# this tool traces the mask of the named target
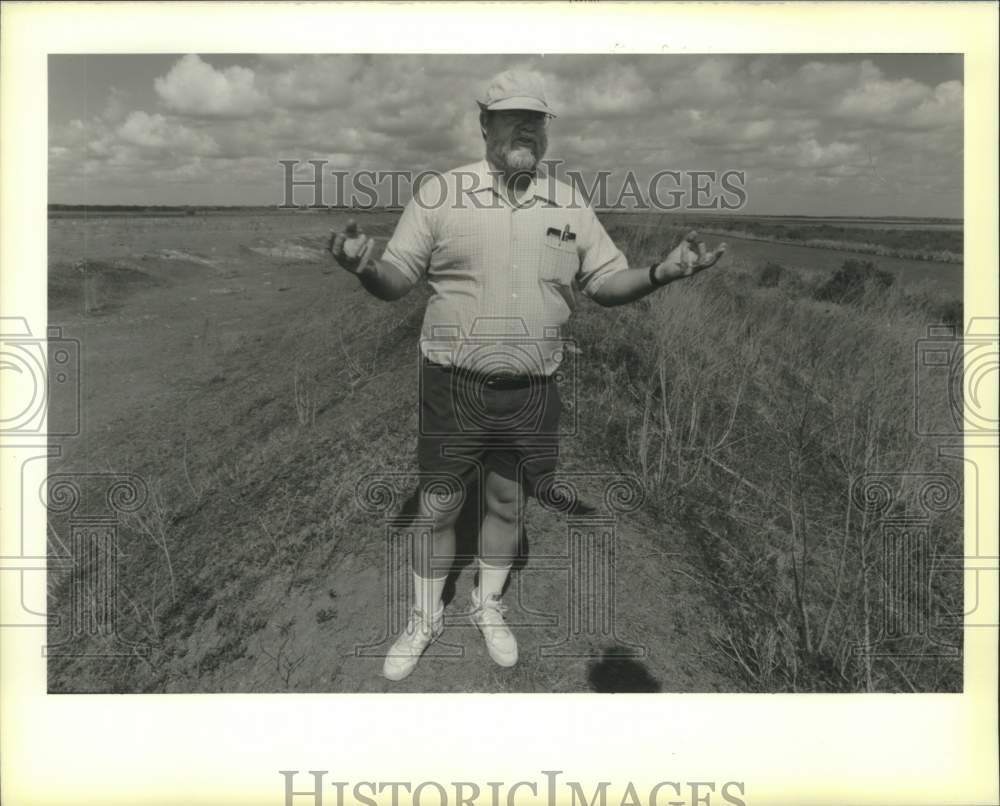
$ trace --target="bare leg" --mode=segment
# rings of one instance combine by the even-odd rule
[[[453,563],[456,543],[455,526],[461,508],[458,504],[462,494],[456,493],[453,497],[443,498],[435,494],[429,496],[421,489],[420,498],[420,515],[433,521],[431,541],[418,541],[414,544],[413,569],[419,576],[426,578],[440,578],[446,576]]]
[[[471,618],[483,635],[489,655],[499,666],[510,667],[517,663],[518,651],[516,639],[504,621],[505,606],[499,602],[516,552],[520,528],[522,495],[518,483],[491,472],[487,477],[485,485],[486,512],[482,526],[479,568],[479,582],[471,596],[472,609]]]
[[[480,554],[485,563],[496,566],[509,566],[517,550],[523,501],[520,486],[514,481],[503,477],[491,471],[487,476],[485,486],[486,511],[481,530],[481,545]]]
[[[388,652],[383,667],[383,675],[391,681],[400,681],[412,672],[426,647],[440,635],[443,629],[443,605],[441,600],[445,579],[453,561],[455,549],[455,524],[460,509],[461,493],[444,498],[421,489],[419,515],[432,521],[430,538],[415,540],[412,559],[414,592],[414,602],[407,625]]]

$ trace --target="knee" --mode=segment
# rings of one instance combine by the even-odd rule
[[[420,509],[423,516],[431,519],[437,527],[454,525],[458,518],[464,496],[464,490],[435,490],[422,490],[420,497]]]
[[[501,481],[493,481],[486,483],[485,496],[487,511],[502,520],[512,523],[517,522],[520,506],[518,488],[515,482],[505,480]]]

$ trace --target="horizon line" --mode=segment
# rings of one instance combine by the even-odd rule
[[[283,212],[316,212],[320,211],[361,213],[392,212],[402,211],[403,207],[396,205],[378,205],[370,207],[355,207],[332,205],[299,205],[292,207],[284,207],[279,204],[258,204],[252,205],[230,204],[123,204],[115,203],[71,204],[59,202],[47,203],[48,209],[58,208],[70,210],[104,209],[131,210],[263,210]],[[604,208],[593,208],[598,213],[670,215],[702,215],[726,217],[736,217],[865,220],[928,220],[964,222],[964,216],[878,214],[874,215],[779,213],[756,213],[733,211],[705,210],[675,210],[677,211]]]

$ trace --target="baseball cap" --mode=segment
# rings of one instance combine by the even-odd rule
[[[511,71],[504,71],[494,77],[488,87],[484,98],[478,102],[481,108],[492,111],[507,110],[528,110],[542,112],[554,117],[554,113],[547,103],[543,80],[536,74]]]

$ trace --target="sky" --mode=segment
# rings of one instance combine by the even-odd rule
[[[590,55],[312,55],[111,54],[49,56],[49,202],[69,204],[157,204],[271,205],[282,203],[284,176],[279,160],[326,160],[330,167],[349,171],[448,170],[484,156],[476,105],[493,75],[508,68],[539,73],[558,117],[550,123],[548,157],[585,176],[610,170],[613,185],[630,170],[643,182],[659,171],[745,171],[746,214],[962,217],[963,121],[963,68],[961,55],[936,54]],[[298,191],[296,202],[311,202],[311,194]]]

